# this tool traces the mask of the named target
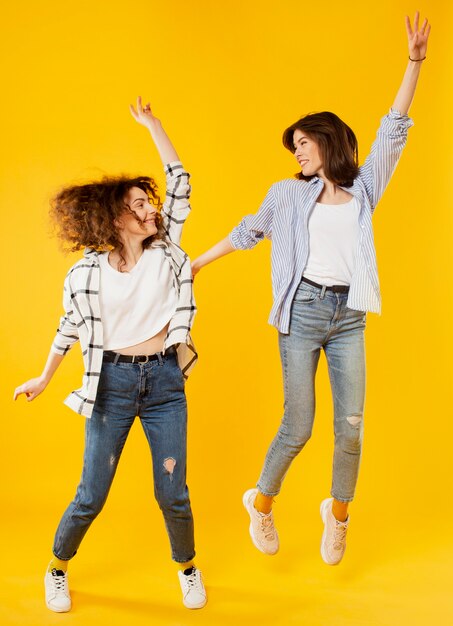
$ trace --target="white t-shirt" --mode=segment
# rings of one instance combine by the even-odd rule
[[[175,312],[177,304],[177,295],[169,262],[165,258],[163,248],[149,248],[144,250],[136,265],[128,272],[119,272],[110,265],[108,259],[108,252],[99,255],[100,267],[100,304],[103,329],[103,346],[105,350],[117,350],[140,343],[151,338],[159,332],[168,324]]]
[[[354,271],[359,234],[359,219],[360,205],[356,198],[352,198],[348,203],[336,205],[317,203],[311,213],[308,221],[309,241],[309,254],[306,266],[303,273],[304,277],[326,286],[339,285],[349,285]]]

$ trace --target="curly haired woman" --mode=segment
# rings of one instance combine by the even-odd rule
[[[179,245],[184,222],[189,212],[190,180],[160,122],[138,97],[136,110],[130,106],[134,119],[149,130],[164,165],[166,176],[166,198],[162,206],[154,179],[147,177],[134,178],[118,177],[63,189],[53,200],[51,214],[59,230],[60,237],[75,251],[86,247],[83,258],[70,269],[65,280],[63,301],[65,311],[42,374],[16,388],[14,398],[24,393],[30,402],[44,391],[65,355],[76,341],[80,340],[85,370],[82,387],[72,392],[64,403],[86,418],[83,473],[75,497],[63,515],[56,533],[52,557],[45,575],[45,595],[48,608],[58,613],[71,610],[67,571],[68,561],[75,555],[85,534],[105,503],[127,436],[137,415],[140,419],[152,453],[155,497],[163,514],[172,550],[172,557],[179,565],[178,573],[185,607],[193,609],[205,606],[206,595],[200,571],[194,565],[194,526],[186,479],[186,446],[187,412],[184,382],[197,357],[189,334],[195,310],[189,259]]]
[[[242,500],[250,518],[249,529],[254,545],[265,554],[274,555],[279,547],[279,538],[274,525],[272,505],[293,460],[301,451],[311,436],[315,410],[315,377],[321,350],[326,354],[334,402],[334,429],[335,439],[331,496],[321,502],[321,515],[324,527],[321,543],[321,555],[326,564],[337,565],[343,557],[349,520],[348,507],[354,497],[362,446],[365,379],[364,333],[367,311],[379,312],[380,295],[372,227],[372,214],[392,175],[406,142],[408,130],[412,123],[407,114],[414,95],[422,63],[425,57],[430,28],[426,19],[420,27],[417,12],[413,31],[408,17],[406,23],[409,47],[409,63],[390,113],[383,118],[370,154],[359,169],[357,161],[357,140],[351,129],[333,113],[325,112],[307,115],[287,128],[283,136],[284,146],[293,153],[301,170],[294,178],[273,184],[257,214],[246,216],[231,234],[193,262],[194,275],[205,265],[235,250],[252,248],[266,237],[272,240],[272,273],[274,302],[269,321],[278,329],[284,384],[284,415],[279,429],[267,453],[257,487],[246,491]]]

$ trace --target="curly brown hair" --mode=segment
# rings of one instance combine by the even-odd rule
[[[162,206],[157,185],[153,178],[142,176],[133,178],[123,175],[113,177],[106,176],[99,181],[65,187],[51,200],[50,217],[56,227],[58,238],[63,241],[64,248],[72,252],[88,247],[100,252],[115,249],[119,252],[121,259],[123,246],[115,221],[124,213],[131,213],[141,225],[142,221],[134,211],[126,204],[124,199],[128,191],[134,187],[138,187],[147,194],[151,203],[159,210]],[[143,241],[143,248],[148,248],[154,239],[164,239],[165,235],[161,217],[157,213],[156,218],[157,233]]]
[[[287,128],[283,134],[283,145],[294,154],[294,147],[293,136],[296,129],[304,132],[317,143],[321,155],[324,172],[328,180],[340,186],[351,187],[358,174],[358,143],[355,135],[351,128],[336,115],[331,112],[324,112],[308,114]],[[295,177],[301,180],[310,180],[314,176],[304,176],[302,172],[298,172]]]

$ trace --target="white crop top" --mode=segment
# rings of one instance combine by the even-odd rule
[[[118,350],[140,343],[153,337],[168,324],[175,312],[177,301],[177,295],[173,282],[171,267],[162,248],[150,248],[145,250],[135,266],[128,272],[119,272],[110,265],[108,260],[109,252],[99,254],[100,270],[100,303],[103,332],[103,346],[105,350]]]
[[[311,213],[308,221],[309,241],[309,255],[303,275],[313,281],[326,286],[339,285],[349,285],[354,271],[359,234],[359,220],[360,206],[358,200],[353,198],[345,204],[335,205],[317,203]]]

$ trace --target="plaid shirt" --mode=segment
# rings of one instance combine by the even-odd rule
[[[61,319],[52,347],[55,353],[65,355],[76,341],[80,340],[85,370],[82,387],[72,392],[65,400],[65,404],[79,414],[90,417],[94,406],[103,357],[103,331],[99,300],[100,270],[98,253],[88,247],[84,253],[84,258],[79,261],[69,270],[64,283],[63,303],[65,314]],[[190,331],[196,310],[192,287],[193,285],[190,260],[186,253],[179,247],[183,225],[190,211],[189,199],[190,193],[189,175],[178,160],[165,165],[166,183],[166,196],[161,215],[166,236],[165,240],[155,240],[150,246],[161,248],[172,269],[173,283],[178,295],[178,301],[175,313],[170,322],[164,345],[164,350],[175,344],[177,349],[178,361],[185,379],[196,362],[197,354],[190,335]]]
[[[273,304],[268,322],[285,335],[289,332],[291,305],[307,263],[309,252],[309,239],[308,222],[310,214],[323,188],[323,181],[315,176],[309,181],[288,179],[275,183],[270,189],[257,213],[253,215],[247,215],[229,235],[232,246],[237,249],[252,248],[265,237],[272,240],[272,270]],[[347,304],[350,309],[374,312],[380,312],[381,300],[372,225],[372,214],[390,179],[407,141],[408,130],[414,123],[407,115],[391,110],[382,120],[377,135],[370,152],[352,186],[344,189],[358,199],[360,207],[359,221],[360,233],[356,254],[356,265],[351,281]]]

